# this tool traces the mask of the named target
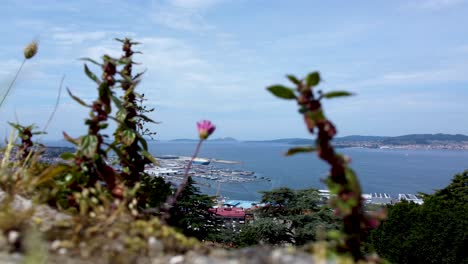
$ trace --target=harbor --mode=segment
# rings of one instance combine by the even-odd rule
[[[259,175],[253,171],[228,168],[221,165],[233,165],[240,164],[240,162],[235,161],[201,158],[195,158],[189,171],[188,174],[196,180],[197,184],[207,187],[214,187],[218,183],[251,183],[263,181],[264,182],[268,182],[272,180],[267,177]],[[145,172],[149,174],[149,175],[162,177],[166,180],[176,185],[177,185],[182,181],[186,169],[192,157],[168,155],[155,157],[158,163],[157,165],[150,165],[145,168]]]

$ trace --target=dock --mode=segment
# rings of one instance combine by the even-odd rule
[[[241,164],[241,162],[237,161],[222,160],[216,159],[211,159],[211,162],[226,164]]]

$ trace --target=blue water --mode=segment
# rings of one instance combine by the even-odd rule
[[[468,169],[468,151],[434,150],[390,150],[349,148],[338,150],[352,158],[351,166],[358,175],[364,192],[382,192],[389,193],[394,197],[399,193],[411,193],[422,192],[431,193],[436,189],[442,188],[449,184],[454,174]],[[261,196],[260,191],[284,186],[297,189],[302,188],[326,188],[320,180],[326,177],[328,169],[327,165],[316,157],[315,153],[303,154],[287,157],[282,154],[291,146],[279,144],[255,143],[212,143],[208,142],[202,146],[199,157],[203,157],[239,161],[240,165],[226,165],[216,164],[216,166],[253,171],[259,175],[271,178],[271,182],[266,181],[251,183],[222,183],[220,194],[231,199],[250,200],[259,200]],[[191,156],[195,148],[195,143],[163,142],[152,142],[149,149],[153,155],[171,155]],[[216,194],[217,185],[214,181],[211,188],[201,187],[202,191],[211,194]]]

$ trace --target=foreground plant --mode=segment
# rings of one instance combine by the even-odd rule
[[[7,90],[5,94],[0,102],[0,108],[1,108],[3,104],[17,79],[21,71],[27,60],[31,59],[37,54],[38,50],[38,44],[35,40],[25,47],[24,52],[24,58],[17,72],[16,73],[14,78],[7,89]]]
[[[33,150],[34,144],[31,138],[35,135],[45,134],[45,132],[39,131],[35,131],[34,128],[37,128],[33,125],[27,126],[23,126],[19,124],[15,123],[8,123],[14,128],[15,128],[21,141],[21,142],[18,146],[18,153],[17,157],[24,163],[26,163],[30,157],[34,154]]]
[[[216,127],[210,121],[206,120],[201,120],[203,121],[197,122],[197,128],[199,136],[199,140],[195,150],[186,168],[185,167],[184,177],[181,183],[178,187],[174,195],[169,197],[166,202],[167,207],[173,207],[177,200],[187,185],[189,180],[189,172],[193,163],[194,159],[198,156],[199,151],[204,140],[208,139],[209,136],[215,131]]]
[[[108,122],[112,109],[111,102],[114,98],[112,89],[116,82],[115,77],[117,70],[117,65],[121,62],[106,55],[102,57],[102,65],[89,59],[88,60],[100,66],[103,72],[100,79],[85,64],[84,69],[87,76],[97,84],[98,88],[98,98],[94,100],[91,104],[88,104],[68,91],[71,97],[80,104],[91,109],[90,111],[89,118],[84,121],[88,128],[88,133],[76,139],[64,133],[65,139],[77,146],[77,150],[75,154],[67,153],[61,157],[65,159],[73,160],[73,164],[68,170],[69,187],[78,191],[85,187],[93,186],[99,181],[105,182],[108,189],[116,198],[122,198],[123,192],[118,173],[107,163],[107,152],[104,147],[104,138],[108,137],[101,131],[108,127]]]
[[[116,39],[122,43],[122,49],[124,53],[120,60],[124,63],[123,67],[119,73],[122,79],[119,80],[121,89],[123,90],[122,101],[122,107],[117,114],[119,125],[114,134],[116,148],[113,148],[119,156],[119,162],[122,167],[122,176],[127,186],[132,187],[141,180],[146,165],[155,162],[154,158],[149,153],[147,143],[143,136],[139,133],[138,129],[141,125],[142,120],[155,123],[142,113],[138,105],[138,99],[142,99],[142,96],[136,92],[136,88],[143,73],[133,74],[132,68],[134,63],[133,56],[136,52],[132,50],[132,46],[139,44],[126,38],[124,40]]]
[[[311,152],[315,151],[319,157],[330,165],[330,172],[328,177],[325,181],[332,195],[330,201],[331,206],[334,208],[336,215],[343,219],[342,234],[336,237],[338,240],[338,252],[350,252],[355,261],[364,259],[364,255],[361,250],[361,244],[369,229],[378,226],[378,219],[365,215],[363,208],[362,194],[360,185],[357,176],[349,166],[350,159],[340,154],[336,153],[331,143],[336,134],[336,129],[332,122],[327,119],[322,109],[322,100],[353,95],[346,91],[335,91],[324,93],[320,90],[315,89],[321,80],[318,72],[312,72],[303,79],[299,79],[291,74],[286,77],[297,87],[295,89],[280,85],[274,85],[267,88],[271,93],[280,98],[290,100],[295,100],[299,106],[299,111],[302,115],[308,130],[311,134],[317,134],[315,146],[296,147],[289,150],[286,155],[292,155],[298,153]]]

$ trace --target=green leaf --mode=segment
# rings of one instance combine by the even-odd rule
[[[311,146],[306,146],[308,147],[294,147],[289,149],[285,155],[288,156],[293,155],[299,153],[304,153],[316,151],[316,148]]]
[[[127,127],[127,125],[122,121],[121,121],[118,119],[114,117],[109,115],[108,118],[116,122],[116,123],[125,127]]]
[[[129,146],[135,141],[136,137],[136,133],[132,130],[128,129],[130,130],[125,130],[121,132],[121,140],[124,145]]]
[[[312,87],[317,85],[321,81],[320,76],[318,72],[311,72],[306,78],[306,83],[307,87]]]
[[[132,63],[132,62],[131,58],[121,58],[117,60],[115,60],[115,64],[118,65],[124,65]]]
[[[141,114],[140,114],[138,115],[137,116],[137,117],[142,119],[143,120],[147,122],[153,123],[157,123],[156,122],[145,115]]]
[[[68,93],[72,99],[73,99],[81,105],[88,107],[92,107],[83,101],[83,100],[76,96],[72,94],[70,90],[67,88]]]
[[[109,146],[108,147],[116,153],[119,158],[122,158],[123,157],[123,153],[122,153],[121,149],[118,148],[115,144],[116,143],[109,144],[103,143]]]
[[[34,184],[37,186],[54,178],[60,175],[61,175],[68,170],[69,170],[69,166],[64,164],[61,164],[57,165],[51,166],[44,170],[41,174],[36,177],[35,176]]]
[[[123,109],[122,101],[118,98],[115,96],[111,94],[110,96],[112,100],[119,110],[122,109]]]
[[[300,85],[301,83],[302,82],[293,75],[286,75],[287,78],[293,83],[297,85]]]
[[[116,114],[116,119],[121,122],[124,122],[127,116],[127,112],[126,110],[122,108],[122,109],[119,110]]]
[[[103,65],[94,60],[90,58],[80,58],[80,60],[87,61],[94,64],[98,66],[102,66]]]
[[[99,79],[95,74],[91,72],[87,65],[85,63],[84,68],[85,74],[91,79],[97,83],[98,84],[100,84],[101,83]]]
[[[76,156],[72,153],[67,152],[63,153],[59,156],[64,160],[69,160],[74,158]]]
[[[24,130],[24,127],[18,124],[12,123],[13,122],[8,122],[8,124],[17,130],[20,131]]]
[[[146,150],[144,151],[148,150],[148,145],[146,140],[139,134],[138,135],[139,141],[142,146],[143,150]]]
[[[75,139],[71,137],[65,132],[63,132],[64,139],[69,142],[75,145],[81,144],[80,143],[80,139]]]
[[[153,163],[157,163],[157,162],[153,156],[147,151],[146,150],[142,150],[141,152],[143,156],[149,160]]]
[[[322,96],[325,98],[329,99],[337,97],[351,96],[355,94],[345,91],[330,91],[332,92],[324,93]]]
[[[107,128],[109,124],[107,123],[100,123],[99,126],[100,129],[106,129]]]
[[[293,90],[284,86],[280,85],[274,85],[267,88],[271,93],[280,98],[287,99],[296,99],[296,97]]]
[[[145,71],[138,73],[134,76],[132,80],[136,80],[140,78],[144,73],[145,75],[146,69]]]
[[[98,140],[97,136],[93,135],[86,135],[81,138],[81,143],[80,147],[82,152],[85,157],[91,158],[96,154],[98,146]]]

